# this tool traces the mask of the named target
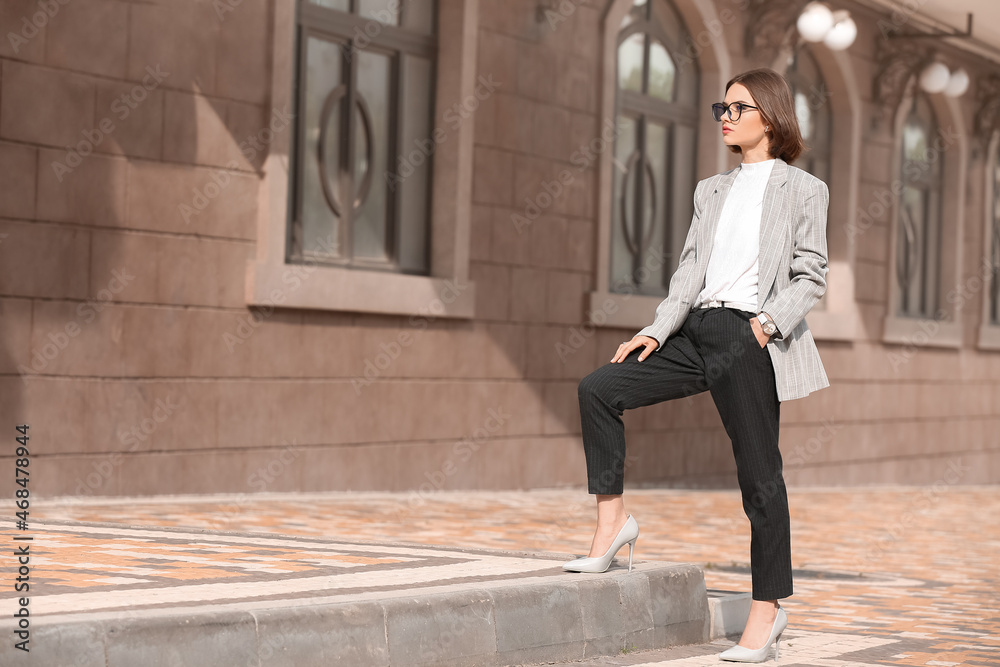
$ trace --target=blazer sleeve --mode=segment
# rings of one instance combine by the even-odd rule
[[[688,284],[692,279],[696,264],[696,244],[702,211],[701,192],[710,179],[705,179],[697,183],[693,199],[693,216],[685,242],[682,249],[677,268],[671,277],[668,287],[668,295],[657,307],[653,323],[635,334],[655,338],[659,343],[658,349],[663,345],[670,333],[671,317],[675,319],[680,310],[679,296],[682,292],[682,286]]]
[[[827,290],[826,276],[828,272],[827,221],[829,201],[829,192],[827,184],[819,179],[814,179],[813,184],[798,207],[793,229],[793,252],[790,268],[790,284],[761,308],[773,319],[778,330],[774,337],[782,339],[796,328]]]

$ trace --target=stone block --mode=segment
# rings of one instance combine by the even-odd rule
[[[163,145],[163,121],[164,91],[153,87],[154,81],[150,79],[145,87],[142,83],[99,80],[96,84],[96,119],[109,118],[114,126],[114,130],[98,148],[98,152],[149,159],[160,159]]]
[[[70,158],[74,155],[63,150],[40,149],[38,155],[38,168],[37,175],[38,193],[37,216],[43,220],[69,222],[117,227],[126,225],[126,197],[128,166],[126,161],[119,156],[112,157],[96,154],[87,155],[78,162]],[[99,146],[104,147],[105,139]]]
[[[503,205],[509,206],[512,202],[513,190],[513,155],[506,151],[477,146],[474,153],[473,201],[477,203]]]
[[[256,617],[260,664],[269,667],[320,667],[328,665],[389,665],[389,654],[386,639],[385,623],[381,606],[373,603],[321,605],[310,607],[270,609],[251,612]]]
[[[191,665],[255,665],[256,643],[255,621],[248,612],[205,612],[192,616],[186,623],[166,622],[154,616],[104,622],[108,667],[133,667],[138,664],[147,667],[187,667]]]
[[[84,2],[64,2],[51,7],[56,10],[46,25],[46,64],[52,67],[86,72],[112,78],[124,78],[126,74],[127,56],[129,45],[128,19],[129,5],[118,1],[102,0],[84,0]]]
[[[260,105],[267,102],[271,79],[270,62],[270,47],[273,37],[270,33],[271,5],[267,0],[242,0],[238,3],[223,3],[215,5],[219,15],[219,27],[216,56],[216,93],[221,96]],[[260,48],[247,48],[251,44],[260,45]]]
[[[40,12],[36,0],[7,0],[0,4],[0,23],[8,33],[7,38],[0,41],[0,56],[41,63],[45,60],[45,44],[49,18],[44,12]]]
[[[478,664],[482,661],[489,661],[497,651],[497,635],[491,595],[484,590],[441,595],[423,596],[419,598],[400,598],[383,601],[390,660],[393,666],[438,666]]]
[[[0,644],[0,663],[7,665],[29,664],[34,665],[77,667],[106,667],[103,640],[99,626],[87,623],[53,623],[42,618],[31,617],[30,626],[30,636],[26,645],[29,650],[25,652],[15,648],[14,644],[22,641],[13,635],[14,622],[8,621],[11,628],[8,639]],[[12,603],[7,605],[12,609],[16,609]],[[34,606],[29,603],[29,609]]]
[[[239,140],[233,137],[225,121],[229,104],[226,100],[182,91],[167,90],[165,94],[164,107],[163,154],[164,160],[177,163],[229,168],[230,162],[240,159]]]
[[[7,221],[0,221],[0,264],[0,292],[8,296],[82,299],[87,297],[87,259],[90,235],[88,231],[76,228]]]
[[[515,322],[525,322],[540,323],[548,321],[548,316],[546,310],[546,272],[539,269],[515,268],[511,270],[510,309],[510,319]]]
[[[128,218],[123,225],[136,229],[162,231],[251,240],[256,237],[257,211],[257,199],[260,180],[255,176],[218,168],[195,168],[175,164],[135,161],[128,164]]]
[[[2,86],[0,90],[0,137],[17,141],[52,146],[75,146],[86,139],[84,133],[94,129],[94,82],[90,77],[11,60],[3,60],[2,65]],[[25,100],[30,100],[30,105],[26,105]]]
[[[9,142],[0,142],[0,216],[12,218],[35,218],[36,172],[37,150],[33,147]]]
[[[196,90],[208,96],[215,93],[217,64],[217,48],[219,17],[214,3],[189,3],[184,6],[184,11],[178,11],[174,3],[144,3],[130,6],[128,76],[132,80],[141,80],[147,73],[145,68],[159,66],[168,74],[166,86],[176,90]]]
[[[548,660],[563,660],[583,657],[585,638],[579,588],[574,585],[552,585],[548,586],[528,586],[498,590],[493,593],[496,619],[496,629],[498,657],[502,660],[515,653],[519,662],[542,662]]]

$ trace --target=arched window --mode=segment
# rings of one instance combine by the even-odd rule
[[[993,143],[997,146],[995,152],[992,167],[992,204],[991,211],[989,248],[991,267],[991,285],[989,318],[992,325],[1000,325],[1000,132]]]
[[[797,161],[797,165],[825,182],[829,182],[830,168],[832,113],[827,87],[815,58],[807,48],[797,49],[785,75],[793,92],[796,113],[802,135],[808,149]]]
[[[408,3],[401,7],[386,0],[366,0],[350,3],[346,0],[298,0],[295,151],[290,189],[294,196],[289,234],[289,261],[416,274],[429,273],[430,169],[432,157],[413,152],[433,131],[434,52],[438,45],[434,29],[435,2]]]
[[[696,125],[699,82],[697,63],[682,49],[691,42],[680,16],[666,0],[636,0],[621,24],[618,38],[615,161],[611,224],[610,291],[657,295],[665,295],[686,237],[692,213],[692,197],[695,185]]]
[[[899,316],[920,317],[934,317],[939,306],[942,192],[942,153],[934,146],[939,135],[938,126],[933,110],[924,93],[915,94],[902,131],[902,152],[900,180],[903,185],[898,207],[896,257],[896,277],[899,287],[896,311]]]

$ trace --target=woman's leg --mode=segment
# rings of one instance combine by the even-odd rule
[[[588,557],[594,557],[603,556],[607,551],[620,531],[627,521],[627,513],[625,509],[622,494],[612,495],[597,494],[597,527]]]
[[[780,403],[777,397],[773,366],[768,350],[759,346],[749,321],[753,314],[728,309],[715,320],[711,335],[730,340],[743,338],[747,346],[746,353],[732,357],[725,369],[712,383],[711,392],[732,443],[744,508],[751,525],[752,607],[741,644],[749,648],[760,648],[768,638],[777,610],[777,600],[793,595],[790,544],[790,525],[786,491],[782,474],[782,460],[778,445]],[[710,369],[714,360],[708,355],[705,360]]]
[[[701,316],[691,314],[677,333],[669,338],[660,349],[638,363],[639,350],[635,351],[620,363],[607,363],[580,381],[579,396],[583,440],[587,466],[589,492],[597,496],[598,522],[589,557],[604,555],[627,519],[622,498],[624,481],[626,444],[622,414],[626,410],[707,391],[700,355],[689,337],[690,324]]]

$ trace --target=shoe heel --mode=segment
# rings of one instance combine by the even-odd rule
[[[777,661],[779,657],[780,642],[782,637],[782,633],[778,633],[775,644],[775,653],[774,660]]]
[[[637,536],[627,544],[629,544],[629,559],[628,572],[631,572],[632,568],[632,562],[633,552],[634,546],[637,540]]]

